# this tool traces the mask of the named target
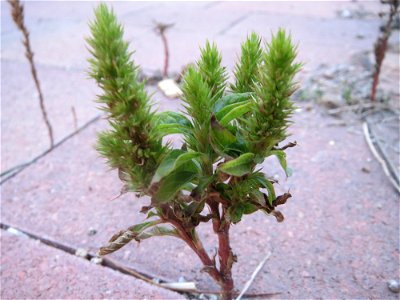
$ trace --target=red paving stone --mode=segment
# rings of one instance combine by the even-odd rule
[[[182,295],[156,287],[130,276],[124,275],[114,270],[91,263],[86,260],[79,258],[26,237],[12,235],[5,231],[1,231],[1,269],[0,273],[1,279],[1,299],[104,299],[108,298],[117,299],[186,299]]]
[[[2,114],[1,124],[2,134],[2,143],[1,170],[4,171],[16,165],[24,163],[32,159],[49,148],[49,140],[40,109],[38,96],[27,63],[6,60],[2,62],[2,72],[8,76],[2,76],[2,100],[1,104]],[[52,125],[55,142],[59,141],[75,130],[75,126],[80,127],[95,117],[100,113],[93,101],[93,94],[97,91],[94,83],[88,80],[86,74],[80,71],[67,71],[63,68],[40,66],[37,69],[41,84],[42,90],[49,119]],[[76,116],[76,122],[71,108],[74,108]]]
[[[134,57],[137,63],[150,72],[161,69],[163,62],[163,48],[160,38],[153,32],[154,22],[176,23],[174,27],[167,33],[170,47],[170,72],[179,72],[184,65],[191,62],[198,57],[200,47],[208,39],[215,41],[223,54],[223,62],[231,71],[240,49],[240,44],[248,33],[253,30],[267,37],[280,26],[292,31],[295,41],[299,42],[299,56],[306,64],[306,69],[311,69],[321,63],[341,63],[352,54],[358,51],[370,49],[376,36],[379,20],[376,15],[381,8],[377,2],[353,3],[330,2],[326,3],[288,2],[279,3],[271,2],[248,2],[244,3],[220,2],[137,2],[133,3],[112,3],[120,20],[125,26],[126,38],[132,42],[132,48],[136,50]],[[34,2],[25,2],[25,21],[30,31],[31,41],[49,115],[54,126],[56,140],[60,140],[73,131],[71,105],[77,110],[79,126],[95,115],[94,106],[91,102],[96,91],[92,82],[86,79],[87,60],[88,54],[84,39],[89,33],[88,22],[93,16],[94,2]],[[44,152],[47,148],[48,140],[38,107],[36,92],[31,79],[21,42],[21,36],[12,21],[9,12],[9,5],[3,0],[1,13],[2,65],[2,112],[3,145],[1,170],[5,171],[16,165],[23,163]],[[362,7],[369,13],[364,19],[345,19],[337,17],[337,11],[346,8],[352,10]],[[355,38],[360,34],[364,35],[362,39]]]
[[[233,248],[240,259],[233,269],[238,289],[244,284],[258,263],[268,251],[273,251],[273,255],[252,287],[251,292],[282,292],[282,298],[390,298],[395,296],[386,289],[386,280],[398,277],[398,196],[388,182],[379,165],[372,157],[365,143],[359,125],[351,130],[327,125],[331,120],[316,113],[303,111],[296,115],[292,138],[299,142],[300,146],[289,151],[289,161],[295,172],[288,182],[282,181],[282,190],[289,188],[294,197],[282,210],[287,220],[281,224],[261,214],[246,217],[241,224],[233,226],[232,239]],[[118,230],[143,220],[144,216],[138,213],[140,207],[148,203],[148,199],[137,199],[132,195],[127,195],[111,202],[112,197],[118,194],[120,186],[115,172],[107,172],[103,160],[99,158],[93,147],[95,132],[104,127],[100,124],[95,124],[4,184],[2,188],[2,219],[4,223],[42,235],[78,248],[86,248],[94,252]],[[158,277],[175,280],[182,276],[189,280],[195,280],[200,288],[214,288],[205,275],[199,272],[201,265],[188,248],[179,241],[171,238],[159,238],[146,241],[139,245],[131,244],[112,256],[125,264]],[[209,228],[202,226],[199,233],[206,241],[206,248],[211,252],[214,246],[213,238],[208,232]],[[276,167],[276,161],[269,161],[265,164],[265,172],[270,175],[284,176]],[[93,236],[88,236],[89,228],[94,228],[99,232]],[[367,174],[362,172],[363,166],[371,171]]]
[[[366,145],[359,125],[347,128],[329,126],[334,120],[313,111],[303,110],[294,117],[293,137],[301,146],[289,150],[289,162],[295,173],[286,183],[274,160],[269,160],[264,164],[266,173],[281,176],[282,191],[289,187],[294,197],[282,210],[287,219],[281,224],[259,213],[248,217],[240,224],[232,227],[232,242],[239,261],[234,267],[235,284],[239,290],[268,251],[274,252],[249,291],[255,293],[282,292],[277,298],[396,298],[386,287],[386,280],[399,277],[399,234],[398,197]],[[364,19],[337,19],[335,10],[345,8],[354,8],[361,4],[335,2],[300,5],[294,2],[276,3],[147,3],[113,4],[120,18],[126,25],[126,35],[136,49],[135,58],[146,69],[159,69],[162,62],[162,47],[158,37],[151,32],[152,20],[177,22],[169,34],[171,49],[171,71],[179,71],[182,65],[197,57],[199,45],[209,38],[216,41],[224,55],[224,63],[231,69],[239,49],[239,44],[251,29],[268,36],[271,29],[283,25],[289,28],[300,43],[299,56],[308,63],[307,70],[323,62],[333,63],[346,62],[352,53],[370,48],[377,33],[378,20],[375,16]],[[85,248],[94,253],[118,230],[142,221],[145,216],[137,213],[148,201],[129,194],[110,202],[122,186],[115,173],[109,171],[93,148],[96,132],[105,128],[104,122],[97,122],[3,185],[1,195],[1,218],[3,223],[35,233],[77,248]],[[77,99],[76,108],[85,118],[92,115],[94,93],[89,87],[91,83],[80,78],[86,65],[83,37],[87,32],[87,19],[91,14],[92,3],[32,3],[26,4],[39,67],[45,75],[42,82],[52,94],[53,117],[60,133],[67,132],[71,125],[69,112],[66,108],[72,99]],[[197,282],[200,288],[211,289],[216,288],[200,270],[201,266],[188,247],[170,237],[147,240],[139,245],[132,244],[111,256],[121,262],[151,275],[177,281],[181,276]],[[9,113],[3,114],[2,123],[12,129],[17,119],[21,124],[25,135],[27,152],[21,150],[22,135],[12,144],[11,132],[7,139],[8,159],[18,155],[38,153],[46,141],[43,133],[34,145],[28,145],[39,130],[39,113],[25,104],[29,84],[20,91],[15,89],[3,94]],[[2,61],[14,75],[25,66],[18,35],[2,9]],[[215,241],[205,225],[199,230],[208,251],[213,252]],[[162,99],[160,109],[179,110],[179,101]],[[379,9],[376,3],[362,3],[367,9],[376,13]],[[33,119],[27,112],[36,113],[35,125],[29,126]],[[99,232],[92,237],[87,234],[91,227]],[[60,85],[51,89],[57,77],[62,78]],[[365,39],[355,39],[356,33],[362,33]],[[20,113],[19,118],[10,118],[14,112]],[[69,90],[69,80],[77,80]],[[57,103],[60,98],[65,103],[58,108]],[[368,174],[361,171],[364,166],[370,170]],[[61,98],[56,94],[60,90],[64,91]],[[66,93],[80,96],[67,98]],[[28,74],[24,72],[24,80],[28,82]],[[15,77],[9,81],[17,86]],[[5,157],[2,147],[2,166]]]

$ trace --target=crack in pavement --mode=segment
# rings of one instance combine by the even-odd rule
[[[252,14],[250,13],[245,15],[244,15],[234,20],[230,23],[224,28],[217,33],[217,37],[219,35],[223,35],[233,28],[234,27],[246,19]]]
[[[100,119],[102,115],[100,114],[90,120],[82,126],[77,129],[63,138],[52,147],[47,150],[31,160],[27,162],[20,165],[15,166],[8,170],[7,170],[0,174],[1,178],[2,177],[6,176],[6,177],[0,181],[0,185],[1,185],[21,172],[26,168],[38,161],[40,159],[48,154],[68,140],[82,131]],[[7,176],[6,175],[8,174],[11,174]]]
[[[88,251],[86,257],[78,256],[76,254],[78,248],[65,244],[59,242],[47,237],[39,236],[35,234],[19,228],[2,223],[0,223],[0,229],[7,231],[12,234],[19,236],[24,236],[31,239],[38,240],[43,244],[89,261],[98,256]],[[165,289],[174,291],[182,294],[187,296],[187,293],[174,289],[168,287],[162,286],[162,283],[169,283],[165,280],[159,280],[159,284],[154,281],[155,276],[151,276],[151,275],[144,272],[133,269],[133,268],[124,266],[117,262],[112,259],[102,257],[102,261],[98,264],[103,266],[130,276]]]

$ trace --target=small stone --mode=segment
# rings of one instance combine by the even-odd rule
[[[365,37],[365,35],[360,33],[358,33],[357,35],[356,33],[356,38],[359,39],[364,39]]]
[[[157,284],[160,284],[161,282],[162,281],[158,278],[153,278],[152,281]]]
[[[329,109],[332,109],[340,107],[342,104],[342,102],[340,98],[340,95],[336,94],[328,93],[324,93],[318,101],[318,103],[325,107]]]
[[[14,235],[25,237],[27,237],[27,235],[20,231],[12,227],[10,227],[7,229],[7,233],[8,232]]]
[[[91,236],[95,235],[97,232],[97,230],[91,227],[90,227],[88,231],[88,235]]]
[[[365,173],[370,173],[370,170],[368,168],[364,167],[362,167],[361,171]]]
[[[79,257],[84,258],[86,259],[88,256],[88,251],[86,249],[82,248],[78,248],[75,253],[75,255]]]
[[[333,140],[329,141],[329,145],[332,146],[336,145],[335,144],[335,142],[336,141]]]
[[[310,273],[309,273],[306,271],[302,271],[302,276],[305,277],[310,277]]]
[[[158,83],[158,87],[163,93],[166,97],[173,99],[173,98],[177,98],[183,95],[183,93],[179,86],[177,84],[173,79],[164,79]]]
[[[395,280],[393,279],[388,281],[388,287],[391,292],[395,293],[399,293],[400,291],[400,284],[398,280]]]
[[[340,16],[343,18],[349,18],[347,19],[353,18],[353,15],[351,11],[347,9],[345,9],[340,12]]]
[[[178,282],[187,282],[187,281],[184,276],[180,276],[178,280]]]
[[[90,262],[98,265],[102,264],[103,260],[101,257],[94,257],[92,258],[91,258]]]

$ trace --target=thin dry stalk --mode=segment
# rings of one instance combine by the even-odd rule
[[[268,252],[267,254],[254,271],[250,278],[246,283],[243,289],[239,295],[236,299],[237,300],[241,300],[241,299],[245,294],[252,284],[257,275],[271,255],[271,252]]]
[[[166,30],[173,26],[175,24],[168,24],[160,23],[156,23],[155,28],[156,33],[161,37],[163,43],[164,51],[164,60],[163,77],[166,78],[168,77],[169,59],[169,51],[168,42],[165,34]]]
[[[78,127],[78,123],[76,111],[74,106],[71,106],[71,110],[73,117],[74,130],[76,131]]]
[[[24,10],[22,5],[19,0],[8,0],[8,2],[11,6],[12,17],[19,30],[23,33],[23,44],[26,50],[25,54],[30,64],[32,77],[33,77],[37,91],[38,91],[39,97],[40,106],[43,118],[47,128],[50,141],[50,148],[54,148],[54,143],[53,130],[47,115],[46,109],[44,103],[43,95],[41,90],[40,83],[38,78],[36,69],[33,58],[34,54],[31,49],[29,37],[29,33],[24,23]]]
[[[379,77],[383,60],[384,60],[385,54],[387,50],[388,44],[388,40],[391,34],[392,30],[392,26],[393,20],[397,13],[399,5],[399,0],[391,0],[387,1],[382,1],[382,3],[386,3],[390,4],[390,10],[388,19],[382,33],[378,38],[376,42],[374,47],[375,59],[375,68],[373,76],[373,81],[371,91],[371,100],[373,103],[376,99],[376,94],[377,86],[379,81]]]
[[[386,162],[381,156],[378,152],[371,137],[371,135],[368,124],[365,121],[363,124],[363,130],[366,141],[371,151],[375,157],[381,165],[383,170],[385,174],[389,179],[394,188],[400,193],[400,187],[398,183],[393,177]]]

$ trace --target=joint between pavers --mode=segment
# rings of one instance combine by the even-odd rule
[[[11,172],[11,174],[5,178],[0,181],[0,185],[1,185],[18,174],[31,165],[35,163],[40,159],[48,154],[68,140],[82,131],[100,119],[102,115],[97,115],[97,116],[90,120],[85,124],[59,141],[51,148],[50,148],[36,157],[32,159],[32,160],[7,170],[1,174],[2,177]]]

